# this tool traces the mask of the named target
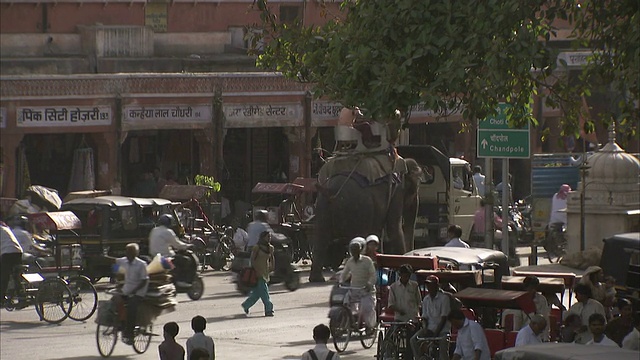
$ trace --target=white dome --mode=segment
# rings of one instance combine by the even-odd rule
[[[587,162],[590,167],[587,177],[589,182],[613,183],[622,184],[640,184],[640,161],[635,157],[627,153],[612,139],[602,149],[590,157]]]

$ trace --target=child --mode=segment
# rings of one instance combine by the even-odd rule
[[[308,351],[303,354],[301,360],[340,360],[340,356],[327,348],[327,343],[330,336],[330,331],[329,327],[323,324],[320,324],[313,328],[313,339],[315,340],[316,346],[312,349]]]
[[[571,343],[575,341],[580,328],[582,326],[582,322],[580,316],[576,314],[569,314],[566,318],[562,327],[561,328],[560,333],[561,341],[565,343]],[[578,341],[576,342],[580,343],[584,343],[588,340]]]
[[[185,351],[183,347],[175,341],[175,338],[179,332],[179,325],[175,322],[169,322],[164,325],[163,330],[164,341],[160,344],[158,348],[160,357],[161,360],[184,360],[185,355]]]
[[[188,339],[186,344],[187,348],[187,353],[190,358],[195,349],[203,349],[209,354],[208,357],[209,360],[215,360],[215,346],[212,337],[205,335],[204,331],[206,327],[206,319],[199,315],[192,318],[191,322],[191,326],[195,334],[190,338]]]
[[[593,336],[592,340],[588,341],[585,345],[590,345],[613,346],[618,347],[617,343],[610,339],[604,334],[605,326],[605,320],[604,316],[598,313],[593,313],[589,318],[589,330]]]

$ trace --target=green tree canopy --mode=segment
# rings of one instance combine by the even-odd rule
[[[266,45],[258,58],[258,66],[283,73],[287,77],[314,84],[315,95],[326,97],[349,107],[356,106],[366,109],[370,117],[377,119],[389,119],[397,108],[407,115],[412,106],[421,103],[442,116],[459,109],[467,120],[482,119],[495,112],[499,101],[511,104],[507,115],[515,126],[530,122],[537,124],[530,109],[533,96],[544,90],[549,105],[562,107],[566,115],[564,130],[578,134],[578,115],[581,97],[599,89],[614,90],[620,94],[619,103],[603,119],[610,122],[614,113],[621,124],[631,125],[637,122],[638,76],[638,0],[611,1],[529,0],[472,0],[464,2],[449,0],[346,0],[341,2],[339,13],[332,13],[329,6],[323,7],[327,22],[319,26],[280,23],[267,0],[255,0],[255,5],[261,13],[263,35]],[[584,69],[582,80],[579,84],[563,79],[562,63],[557,60],[558,49],[549,46],[558,31],[555,25],[559,19],[574,25],[575,45],[599,50]]]

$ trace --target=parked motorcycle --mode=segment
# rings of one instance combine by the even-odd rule
[[[198,257],[194,252],[188,249],[189,250],[181,250],[177,251],[173,261],[175,267],[172,271],[174,285],[176,289],[177,293],[186,293],[191,300],[198,300],[202,297],[204,290],[204,285],[202,277],[198,271],[200,264]]]
[[[288,290],[293,291],[298,290],[300,283],[300,276],[298,272],[292,264],[291,239],[280,233],[273,233],[271,243],[274,247],[275,270],[270,275],[270,279],[269,284],[283,283]],[[250,266],[250,260],[251,252],[239,252],[232,262],[231,270],[238,274],[244,268]],[[251,289],[242,284],[238,281],[236,281],[238,291],[245,295],[249,293]]]

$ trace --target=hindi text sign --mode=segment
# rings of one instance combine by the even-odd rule
[[[480,158],[530,158],[530,124],[522,128],[511,128],[508,123],[504,111],[507,105],[500,103],[497,115],[478,122],[477,139],[477,156]]]
[[[106,126],[110,125],[112,119],[110,106],[80,106],[76,107],[70,106],[54,106],[50,107],[18,107],[16,113],[16,125],[19,127],[38,127],[61,126]]]

